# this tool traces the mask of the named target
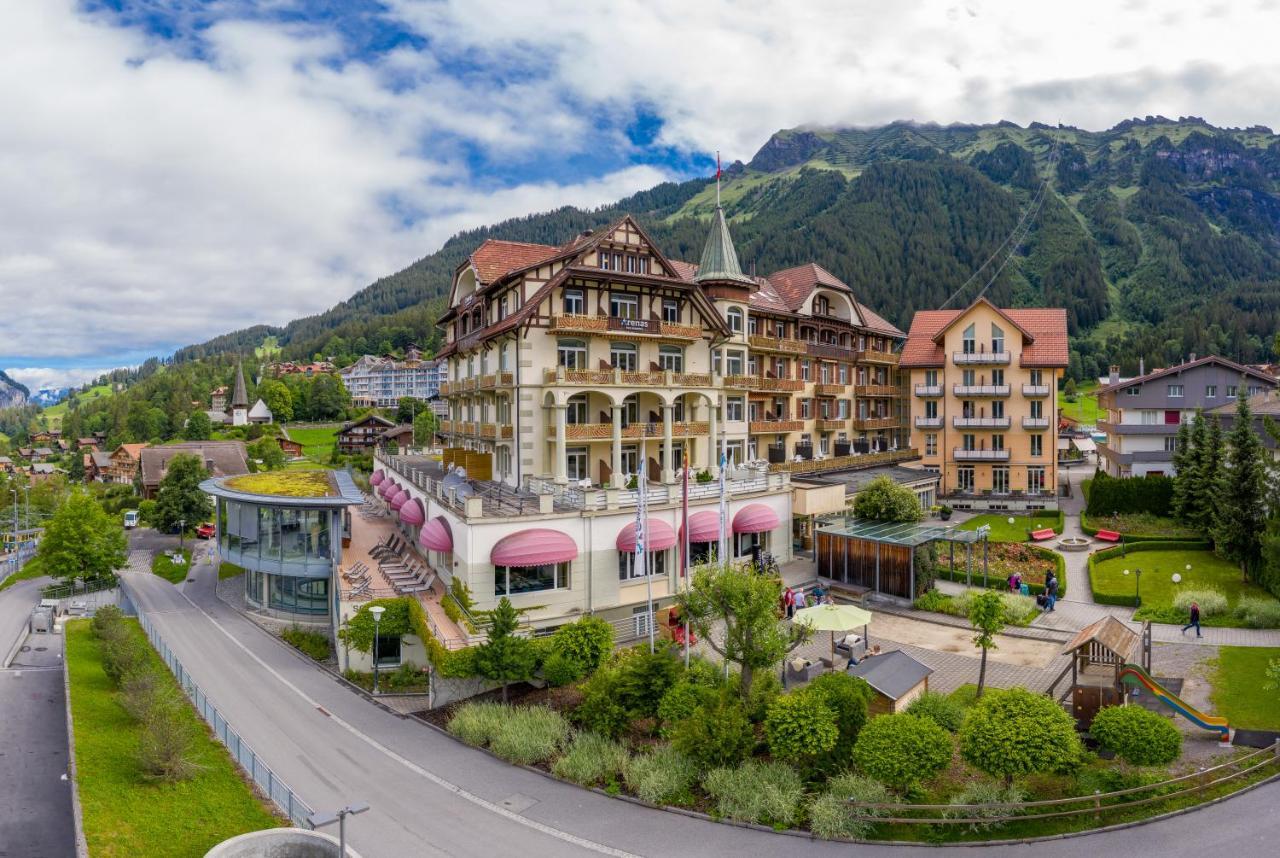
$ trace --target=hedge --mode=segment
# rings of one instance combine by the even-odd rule
[[[936,577],[956,583],[1007,591],[1008,586],[1007,578],[1002,577],[985,576],[976,568],[970,581],[962,570],[952,570],[939,566],[936,571]],[[1042,555],[1052,557],[1056,565],[1056,576],[1059,582],[1058,599],[1065,598],[1067,591],[1066,559],[1058,552],[1036,546],[1029,546]],[[1043,585],[1026,582],[1030,595],[1040,595],[1044,590]],[[980,558],[975,564],[980,563]]]
[[[1119,478],[1111,477],[1101,471],[1096,474],[1091,483],[1088,500],[1087,512],[1097,515],[1116,513],[1146,513],[1166,517],[1170,515],[1173,497],[1173,479],[1163,476],[1150,476]]]
[[[1212,544],[1206,540],[1188,540],[1150,539],[1131,543],[1125,543],[1092,552],[1087,559],[1087,568],[1093,600],[1096,604],[1135,608],[1139,607],[1135,596],[1108,595],[1097,592],[1093,585],[1095,562],[1138,552],[1161,550],[1211,550]]]

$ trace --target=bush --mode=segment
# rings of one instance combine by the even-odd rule
[[[733,766],[745,759],[755,743],[755,735],[741,703],[729,692],[721,695],[714,703],[701,707],[696,713],[679,724],[671,731],[673,747],[694,760],[702,770],[723,766]]]
[[[328,659],[330,652],[330,643],[327,636],[317,632],[307,630],[295,625],[281,631],[281,638],[316,661],[324,661]]]
[[[530,765],[547,760],[554,756],[567,739],[569,732],[568,722],[557,712],[542,706],[511,708],[491,738],[490,747],[495,754],[517,765]]]
[[[716,810],[722,817],[780,827],[790,827],[799,818],[799,808],[804,794],[802,778],[792,767],[783,762],[751,760],[740,766],[716,768],[703,778],[703,787],[716,804]]]
[[[191,757],[194,738],[190,724],[182,719],[176,699],[169,704],[153,707],[145,722],[138,749],[138,763],[143,774],[147,779],[170,783],[188,779],[196,774],[200,767]]]
[[[914,600],[913,607],[918,610],[941,613],[950,613],[953,600],[950,596],[935,589],[930,589]]]
[[[839,737],[836,714],[819,695],[802,693],[779,696],[768,708],[765,729],[771,756],[780,759],[803,759],[827,755],[834,748]]]
[[[589,732],[576,734],[564,755],[555,762],[552,768],[553,774],[587,787],[615,782],[620,778],[628,763],[630,756],[626,748],[618,742]]]
[[[691,790],[698,776],[698,767],[695,762],[671,746],[663,745],[648,753],[632,757],[626,765],[623,774],[628,788],[639,798],[653,804],[691,804],[693,799]]]
[[[584,665],[572,657],[560,652],[552,651],[543,662],[542,671],[543,678],[549,685],[557,687],[567,685],[576,681],[584,676],[585,670]]]
[[[1190,605],[1194,602],[1199,605],[1202,618],[1225,615],[1229,613],[1229,606],[1227,598],[1222,592],[1214,589],[1200,589],[1198,590],[1181,590],[1175,594],[1172,600],[1172,606],[1178,613],[1189,614]]]
[[[90,623],[91,630],[95,636],[101,639],[122,626],[124,615],[120,608],[114,605],[106,605],[97,609]]]
[[[502,724],[507,718],[510,712],[510,707],[492,702],[474,702],[463,704],[454,714],[446,727],[449,732],[469,744],[482,747],[487,746]]]
[[[1236,617],[1242,619],[1248,628],[1280,628],[1280,601],[1261,597],[1250,597],[1246,596],[1239,599],[1234,612]]]
[[[933,692],[926,692],[910,703],[905,711],[909,714],[926,718],[949,732],[954,733],[960,729],[964,718],[964,710],[960,705],[945,695]]]
[[[951,736],[931,720],[906,713],[884,715],[873,719],[861,730],[853,749],[853,759],[862,772],[889,786],[905,789],[931,778],[947,766],[951,759],[953,748]]]
[[[610,624],[596,617],[588,616],[558,628],[551,637],[551,651],[574,661],[583,666],[583,675],[595,671],[613,651],[613,629]]]
[[[1098,472],[1091,483],[1088,500],[1087,513],[1091,516],[1102,516],[1117,513],[1148,513],[1155,516],[1169,517],[1173,495],[1173,479],[1162,476],[1150,476],[1123,478],[1111,477],[1103,472]]]
[[[817,836],[829,839],[857,839],[867,837],[877,818],[887,815],[887,811],[851,807],[850,801],[868,804],[886,804],[892,802],[892,797],[883,784],[875,780],[857,775],[846,774],[830,779],[826,792],[818,796],[810,803],[808,813],[812,832]]]
[[[830,761],[824,768],[832,770],[846,767],[851,761],[853,748],[859,733],[868,720],[867,707],[873,696],[873,691],[865,680],[842,673],[825,673],[812,680],[801,693],[818,697],[834,712],[839,733],[838,739],[830,755],[826,759]]]
[[[123,636],[104,639],[102,643],[102,662],[103,670],[111,681],[118,686],[125,676],[143,669],[149,664],[148,645],[135,637]]]
[[[960,752],[966,761],[989,775],[1006,778],[1007,783],[1015,776],[1035,773],[1068,771],[1078,764],[1083,750],[1075,731],[1074,721],[1057,703],[1048,697],[1019,688],[989,691],[971,707],[960,732]]]
[[[1024,626],[1041,613],[1033,597],[1008,592],[1000,595],[1004,609],[1004,615],[1006,622],[1012,625]]]
[[[670,648],[662,647],[652,653],[639,648],[621,661],[618,669],[615,691],[619,703],[634,717],[650,717],[654,716],[663,697],[680,676],[682,665]]]
[[[1102,747],[1113,752],[1122,759],[1134,765],[1145,766],[1167,765],[1177,759],[1181,752],[1182,734],[1168,719],[1139,706],[1110,706],[1100,710],[1095,717],[1089,731]]]
[[[991,819],[989,822],[970,823],[967,827],[972,831],[980,831],[989,830],[1000,825],[999,818],[1019,813],[1020,808],[1007,808],[989,805],[1015,804],[1019,805],[1026,801],[1026,793],[1014,785],[1005,785],[995,782],[974,782],[968,784],[950,800],[950,804],[960,806],[971,805],[944,811],[943,816],[947,818],[968,818]]]
[[[682,679],[669,689],[658,706],[657,717],[663,725],[664,731],[668,731],[677,724],[694,715],[699,708],[712,702],[716,693],[710,689]]]
[[[575,723],[587,730],[612,738],[619,737],[629,724],[628,712],[617,699],[616,693],[617,677],[613,670],[600,670],[583,687],[584,696],[581,702],[571,713],[571,717]]]
[[[144,722],[157,706],[170,703],[175,694],[155,668],[148,664],[123,676],[120,686],[119,700],[122,706],[136,722]]]

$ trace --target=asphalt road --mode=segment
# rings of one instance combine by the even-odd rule
[[[640,807],[572,787],[508,765],[433,732],[418,722],[393,716],[352,693],[215,598],[211,565],[198,563],[184,593],[156,576],[131,573],[124,577],[137,605],[150,615],[175,653],[247,741],[264,756],[275,772],[317,810],[336,808],[353,801],[369,802],[372,811],[348,820],[349,842],[366,857],[415,855],[487,856],[517,854],[528,857],[584,855],[705,856],[842,855],[891,856],[938,855],[932,847],[856,846],[795,838],[733,827]],[[1280,786],[1274,784],[1220,805],[1168,821],[1109,834],[985,850],[995,856],[1071,857],[1105,849],[1108,854],[1179,856],[1272,854],[1280,835],[1280,814],[1273,813]]]

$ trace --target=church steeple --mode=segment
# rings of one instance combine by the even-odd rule
[[[240,408],[247,409],[249,404],[247,397],[246,383],[244,378],[242,362],[237,364],[237,371],[234,386],[233,394],[230,405],[232,409]]]

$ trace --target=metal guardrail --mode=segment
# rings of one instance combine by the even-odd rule
[[[212,701],[198,685],[169,647],[144,613],[139,612],[139,620],[146,636],[192,702],[196,710],[212,729],[214,734],[230,751],[233,758],[254,783],[258,785],[285,814],[295,827],[311,829],[309,819],[313,812],[312,808],[299,798],[262,760],[231,726]]]

